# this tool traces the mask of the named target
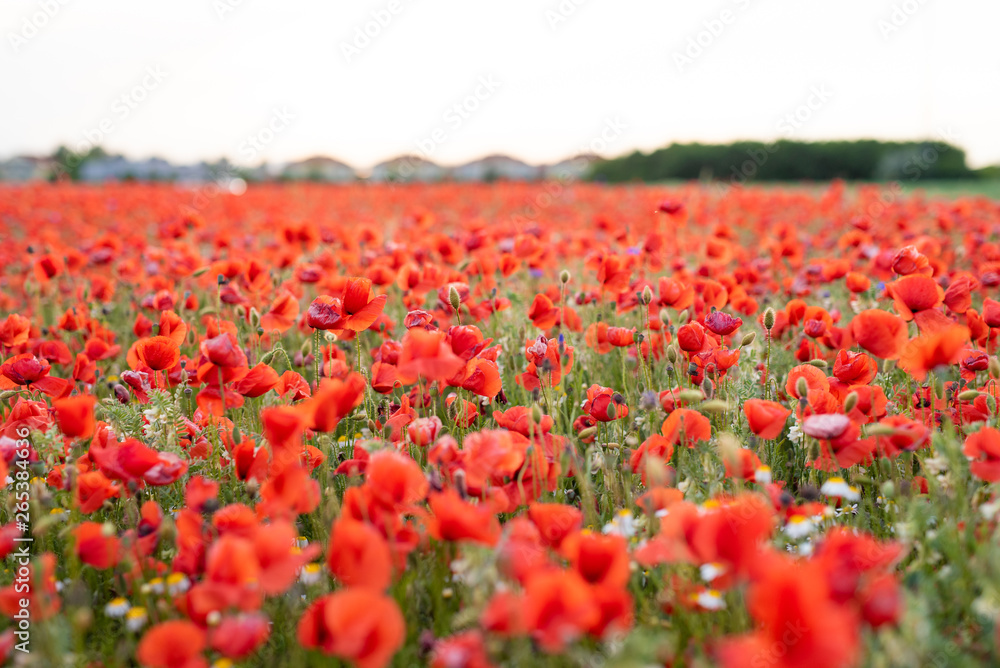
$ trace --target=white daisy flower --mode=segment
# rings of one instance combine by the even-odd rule
[[[637,532],[638,528],[635,519],[629,510],[623,509],[616,513],[616,516],[607,524],[603,528],[602,532],[605,534],[619,535],[625,538],[632,538]]]
[[[708,610],[715,611],[725,609],[726,605],[723,596],[718,590],[712,589],[706,589],[692,596],[694,601],[699,607]]]
[[[302,583],[306,585],[311,585],[316,583],[320,580],[321,574],[321,566],[317,563],[310,563],[305,565],[300,569],[299,580]]]
[[[114,618],[120,618],[126,615],[132,607],[126,598],[120,597],[116,597],[109,602],[104,608],[106,616]]]
[[[726,573],[728,569],[725,565],[717,562],[714,562],[705,564],[700,567],[700,574],[702,579],[707,582],[711,582]]]
[[[136,607],[130,609],[125,616],[125,620],[126,628],[131,631],[136,632],[143,628],[148,620],[148,616],[144,607]]]
[[[185,592],[190,588],[190,581],[187,576],[181,573],[171,573],[166,579],[167,591],[172,596],[176,596]]]
[[[831,477],[821,485],[820,493],[829,496],[846,499],[850,501],[856,501],[860,499],[860,494],[857,488],[849,485],[844,478],[838,476],[836,477]]]
[[[815,532],[816,526],[813,520],[804,516],[796,515],[790,518],[783,529],[784,533],[793,539],[803,538]]]

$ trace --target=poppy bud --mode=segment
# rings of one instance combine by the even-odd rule
[[[238,425],[234,425],[231,433],[233,442],[236,444],[242,443],[242,436]]]
[[[81,607],[76,610],[73,617],[73,625],[76,630],[81,632],[87,630],[91,625],[93,621],[93,613],[89,608]]]
[[[666,353],[668,360],[672,363],[677,363],[677,350],[672,346],[667,348]]]
[[[887,499],[891,499],[895,497],[896,490],[893,481],[889,480],[884,483],[881,487],[881,492],[883,497]]]
[[[972,401],[976,399],[981,393],[976,390],[968,390],[961,392],[958,396],[959,400],[965,402]]]
[[[744,336],[740,344],[740,348],[750,345],[755,341],[756,337],[756,332],[750,332]]]
[[[704,398],[704,394],[700,391],[693,389],[686,389],[679,392],[677,395],[682,402],[689,403],[700,401]]]
[[[769,332],[771,331],[775,324],[775,313],[773,308],[769,307],[764,311],[762,319],[763,323],[765,329]]]
[[[608,419],[612,420],[616,419],[617,415],[617,409],[616,404],[613,402],[608,404],[606,412]]]
[[[986,400],[987,406],[991,414],[995,414],[997,410],[997,403],[996,398],[992,395],[988,393]]]
[[[855,391],[851,391],[847,396],[844,403],[844,412],[849,413],[857,406],[859,399],[859,394]]]
[[[796,383],[796,393],[799,398],[804,397],[808,395],[808,384],[804,377],[800,377]]]
[[[543,418],[543,413],[541,407],[537,403],[532,406],[532,418],[533,424],[540,424]]]
[[[941,399],[945,398],[945,394],[944,383],[941,378],[935,378],[933,386],[934,394],[935,398]]]
[[[254,307],[250,307],[250,320],[251,326],[255,329],[259,327],[260,323],[260,312]]]
[[[714,388],[710,379],[706,377],[701,384],[704,395],[711,399],[714,395]]]
[[[666,308],[662,308],[659,312],[658,316],[660,321],[665,325],[671,324],[669,310]]]
[[[729,407],[727,402],[720,399],[712,399],[702,403],[699,408],[702,412],[710,414],[720,414],[726,412]]]
[[[593,426],[584,429],[580,431],[578,435],[580,439],[587,439],[593,437],[597,432],[597,426]]]
[[[893,471],[894,463],[885,457],[880,460],[880,465],[883,475],[887,476],[891,475]]]
[[[828,363],[822,359],[813,359],[809,361],[808,360],[807,364],[822,369],[828,368]]]
[[[560,273],[560,281],[562,284],[566,284],[570,281],[571,275],[569,271],[564,268]]]
[[[890,436],[895,434],[895,428],[888,425],[879,424],[875,424],[869,426],[866,430],[866,436]]]
[[[647,305],[651,303],[653,298],[653,294],[652,290],[649,285],[644,287],[642,294],[642,304]]]
[[[452,307],[457,313],[460,310],[461,298],[458,290],[453,284],[449,289],[449,300]]]
[[[686,310],[679,313],[676,324],[679,326],[686,324],[690,318],[690,312]]]

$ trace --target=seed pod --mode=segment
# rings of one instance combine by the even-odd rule
[[[727,402],[719,399],[714,399],[703,402],[699,407],[702,412],[710,414],[720,414],[727,411],[729,407]]]
[[[872,424],[866,430],[866,436],[890,436],[896,433],[896,431],[894,427],[888,425],[878,424]]]
[[[677,395],[680,400],[687,403],[691,403],[703,400],[704,398],[704,394],[696,389],[691,389],[680,390]]]
[[[847,396],[844,403],[844,412],[849,413],[857,406],[859,399],[859,394],[855,391],[851,391]]]
[[[769,332],[771,331],[775,324],[775,313],[773,308],[769,307],[764,311],[762,319],[763,323],[765,329]]]

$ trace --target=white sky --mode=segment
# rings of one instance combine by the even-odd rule
[[[673,141],[753,139],[914,138],[946,136],[966,148],[972,166],[1000,163],[1000,51],[996,49],[1000,9],[998,0],[316,0],[3,0],[0,6],[0,156],[48,153],[60,143],[76,146],[101,131],[104,148],[136,157],[159,155],[181,163],[226,156],[241,163],[278,162],[325,153],[361,168],[420,147],[433,160],[451,165],[496,151],[533,162],[555,161],[591,146],[606,155],[653,149]],[[349,63],[344,51],[374,11],[391,19]],[[704,52],[679,68],[677,56],[713,19],[717,35],[703,34]],[[478,107],[464,118],[449,109],[476,91],[479,80],[490,78],[499,85],[468,105]],[[148,67],[166,74],[158,84],[150,77],[130,109],[120,98],[142,83]],[[809,100],[815,107],[792,126],[781,120]],[[815,86],[828,92],[825,102],[809,94]],[[886,34],[896,6],[898,29]],[[246,141],[251,134],[260,136],[259,150]],[[560,7],[573,13],[555,24]],[[294,116],[283,127],[275,113]],[[45,6],[57,7],[50,19],[43,14]]]

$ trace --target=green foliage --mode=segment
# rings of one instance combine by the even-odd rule
[[[600,162],[592,167],[591,179],[610,182],[684,180],[710,178],[737,186],[750,181],[781,181],[842,179],[853,180],[875,180],[960,179],[973,178],[978,174],[966,166],[964,150],[953,145],[938,141],[886,142],[874,140],[811,142],[779,140],[772,143],[742,141],[729,144],[673,144],[647,154],[637,151],[625,156]]]

